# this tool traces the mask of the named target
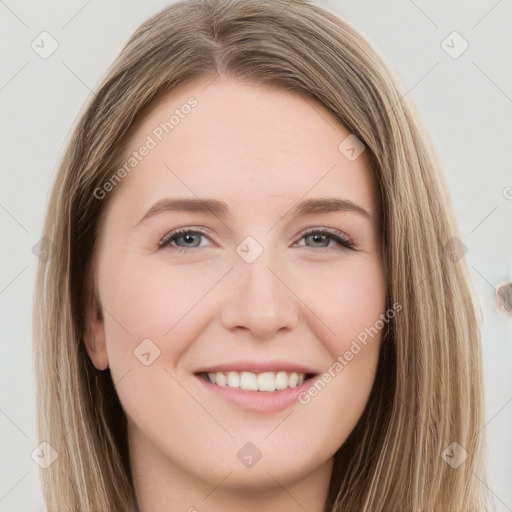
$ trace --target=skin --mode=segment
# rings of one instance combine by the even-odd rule
[[[309,366],[321,375],[347,350],[358,334],[385,314],[385,279],[381,257],[377,194],[365,152],[351,162],[337,148],[349,133],[321,105],[294,92],[221,79],[209,84],[201,83],[174,90],[144,117],[131,139],[127,156],[142,146],[154,129],[192,96],[199,102],[104,200],[110,201],[101,223],[95,254],[96,296],[87,312],[84,339],[93,364],[101,371],[109,367],[120,399],[127,416],[132,475],[141,512],[162,510],[205,511],[245,510],[294,511],[301,506],[311,512],[323,511],[332,467],[332,458],[357,423],[372,389],[381,341],[380,331],[307,405],[298,403],[275,413],[258,413],[230,404],[207,389],[193,373],[204,366],[233,361],[281,359]],[[210,213],[168,211],[140,220],[152,205],[167,197],[215,198],[226,202],[231,213],[223,219]],[[353,211],[323,212],[293,218],[290,211],[297,201],[325,197],[347,198],[373,214],[371,219]],[[334,240],[303,236],[307,228],[329,228],[337,231],[354,245],[354,251],[340,245]],[[247,236],[252,236],[264,250],[254,262],[248,264],[235,250]],[[133,353],[145,338],[159,348],[161,354],[147,367]],[[263,456],[252,468],[245,467],[236,454],[247,442],[252,442]],[[192,240],[180,238],[160,249],[159,240],[178,228],[208,231]]]

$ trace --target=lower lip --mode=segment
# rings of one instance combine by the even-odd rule
[[[316,376],[307,380],[302,384],[294,388],[288,388],[281,390],[271,392],[261,391],[247,391],[227,386],[220,386],[207,381],[202,377],[196,374],[196,377],[205,388],[213,394],[226,401],[245,410],[260,413],[275,413],[286,409],[298,402],[299,395],[306,392],[313,385],[316,380]]]

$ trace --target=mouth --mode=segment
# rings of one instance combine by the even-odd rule
[[[313,378],[317,375],[312,373],[293,372],[283,370],[279,371],[269,371],[257,373],[246,371],[230,371],[200,372],[195,374],[207,382],[216,386],[237,389],[249,392],[265,392],[269,393],[287,390],[296,388],[308,380]]]
[[[225,362],[197,368],[194,375],[199,385],[200,393],[204,393],[204,399],[209,403],[223,402],[234,406],[234,411],[242,410],[260,415],[272,414],[284,411],[298,403],[300,396],[316,383],[321,374],[312,368],[290,359],[271,359],[257,361],[253,359]]]

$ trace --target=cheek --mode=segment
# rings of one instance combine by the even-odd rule
[[[105,330],[109,362],[112,371],[122,373],[128,367],[140,364],[134,356],[142,342],[152,347],[146,340],[150,340],[157,347],[170,369],[174,368],[175,363],[190,344],[204,324],[209,321],[212,312],[205,308],[205,298],[223,273],[223,268],[203,268],[198,270],[191,267],[166,265],[159,259],[140,261],[136,257],[117,262],[116,267],[105,267],[105,272],[100,277],[100,293],[105,311]]]
[[[176,368],[182,356],[198,336],[202,327],[201,322],[209,321],[209,314],[201,301],[215,282],[203,273],[193,272],[183,268],[152,264],[147,261],[142,263],[134,261],[119,263],[118,268],[104,274],[102,295],[105,309],[105,331],[110,370],[120,400],[130,419],[151,432],[151,422],[166,425],[175,425],[173,414],[178,409],[186,417],[199,414],[197,406],[184,391],[175,378]],[[186,436],[186,427],[180,435]],[[160,416],[157,422],[156,411]]]
[[[368,336],[368,340],[374,339],[377,345],[380,338],[381,324],[377,334],[372,329],[385,311],[386,285],[380,260],[358,257],[332,265],[312,265],[308,268],[308,272],[302,272],[296,281],[298,293],[302,299],[318,318],[317,324],[322,327],[323,334],[317,334],[329,351],[333,359],[350,349],[353,339],[364,338],[370,329],[374,336]]]
[[[381,320],[385,312],[386,284],[379,261],[355,261],[335,269],[318,268],[310,272],[307,280],[303,279],[298,284],[307,300],[307,305],[321,321],[317,321],[315,334],[329,353],[329,361],[324,368],[320,380],[298,399],[303,409],[300,428],[315,430],[321,424],[331,429],[334,445],[340,446],[356,425],[367,403],[374,381],[378,363],[383,331],[387,324]]]

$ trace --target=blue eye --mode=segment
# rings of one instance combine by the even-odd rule
[[[324,229],[313,230],[303,234],[301,239],[308,239],[312,241],[314,245],[310,245],[307,247],[318,248],[324,248],[326,249],[335,248],[330,246],[330,242],[333,241],[337,244],[348,249],[354,249],[354,247],[348,240],[337,233],[324,228]]]
[[[159,247],[162,248],[171,244],[175,243],[179,249],[183,249],[185,250],[193,248],[199,247],[201,242],[200,238],[207,236],[201,232],[185,229],[172,232],[165,236],[159,243]],[[180,245],[177,241],[183,241],[184,245]]]
[[[324,228],[313,230],[303,234],[300,240],[310,240],[314,245],[299,244],[307,247],[332,250],[337,248],[332,245],[337,245],[348,249],[355,250],[354,246],[345,238],[333,231]],[[182,229],[170,233],[163,238],[159,243],[159,249],[168,246],[174,247],[180,251],[187,251],[187,250],[201,247],[201,237],[208,238],[207,235],[199,231],[195,231],[187,229]]]

